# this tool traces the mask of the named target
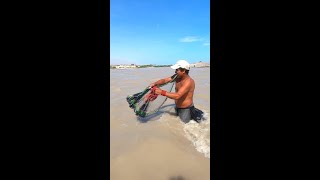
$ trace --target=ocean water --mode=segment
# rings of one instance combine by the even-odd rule
[[[135,116],[133,110],[129,108],[126,97],[135,93],[140,92],[150,84],[162,78],[171,76],[175,72],[169,67],[163,67],[161,68],[121,69],[111,69],[110,72],[110,163],[110,176],[112,180],[122,180],[126,179],[135,180],[163,180],[177,179],[192,180],[205,180],[210,179],[210,75],[210,68],[192,68],[188,74],[195,80],[196,86],[194,94],[194,103],[195,107],[205,112],[205,120],[200,123],[195,122],[193,120],[186,124],[182,122],[178,117],[174,115],[174,100],[168,99],[158,113],[151,117],[142,119]]]

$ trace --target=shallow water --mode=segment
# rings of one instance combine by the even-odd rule
[[[129,108],[126,99],[127,96],[141,91],[151,83],[174,74],[174,70],[169,67],[157,68],[125,69],[122,70],[116,69],[110,69],[110,109],[111,113],[110,118],[110,175],[112,180],[121,180],[128,179],[133,180],[166,179],[174,179],[178,177],[185,180],[199,179],[203,180],[210,179],[210,76],[210,68],[191,68],[189,75],[195,80],[196,86],[194,97],[194,106],[206,113],[205,114],[206,119],[199,124],[194,121],[184,124],[178,117],[174,115],[174,101],[170,99],[167,100],[159,112],[150,118],[140,119],[136,117],[132,109]]]

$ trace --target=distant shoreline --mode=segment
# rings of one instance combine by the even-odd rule
[[[120,68],[110,67],[110,69],[121,69],[119,70],[124,69],[134,69],[149,68],[156,68],[167,67],[171,67],[169,66],[160,66],[162,67],[158,66],[157,67],[155,66],[151,67],[143,67],[129,68]],[[204,67],[190,67],[193,68],[210,68],[210,66],[206,66]]]
[[[136,68],[122,68],[122,69],[136,69],[149,68],[162,68],[160,67],[138,67]],[[191,67],[194,68],[211,68],[208,66],[204,67]],[[111,68],[110,66],[110,69],[121,69],[121,68],[118,68],[113,67]],[[169,67],[169,66],[168,65],[168,67]]]
[[[144,68],[152,68],[165,67],[169,67],[173,65],[151,65],[153,64],[147,65],[141,65],[131,64],[129,65],[110,65],[110,69],[127,69]],[[190,67],[193,68],[201,68],[210,67],[210,64],[206,62],[201,62],[201,61],[199,62],[190,64]]]
[[[142,66],[130,67],[124,68],[127,69],[142,68],[152,68],[165,67],[169,67],[173,65],[161,65],[157,66],[149,65],[140,65]],[[117,66],[111,66],[110,64],[110,69],[120,69],[115,67]]]

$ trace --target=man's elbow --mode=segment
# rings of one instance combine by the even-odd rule
[[[175,100],[179,100],[181,97],[181,95],[177,95],[172,98]]]

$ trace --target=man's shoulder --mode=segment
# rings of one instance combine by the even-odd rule
[[[186,82],[187,85],[192,86],[195,82],[189,75],[189,79],[188,77],[185,82]]]
[[[194,82],[194,79],[189,76],[188,82],[189,81]]]

